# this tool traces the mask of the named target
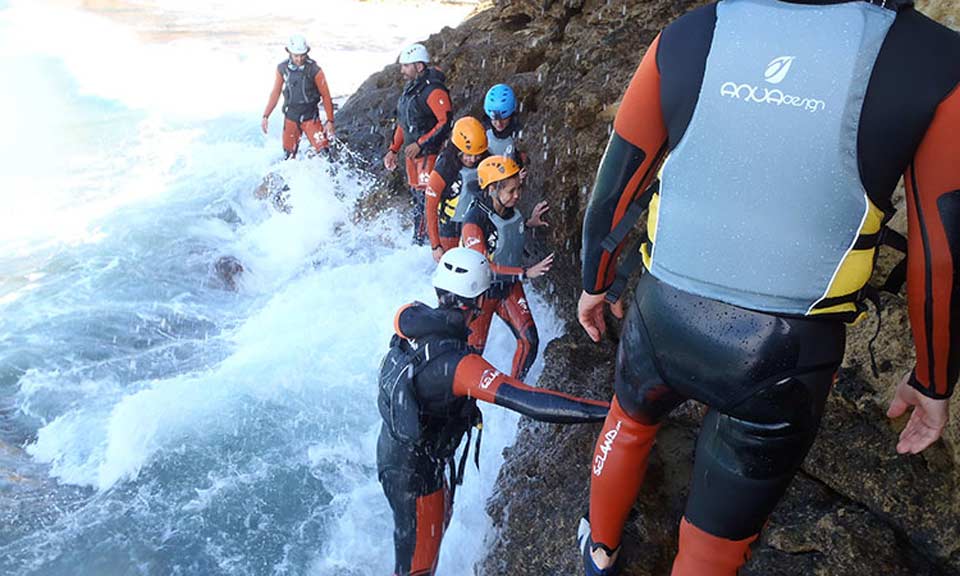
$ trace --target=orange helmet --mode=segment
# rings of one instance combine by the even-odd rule
[[[453,126],[451,140],[456,147],[463,153],[473,155],[477,155],[481,154],[487,150],[487,143],[486,132],[481,123],[475,118],[467,116],[457,120]]]
[[[481,189],[486,189],[490,184],[507,179],[519,173],[520,169],[519,165],[511,158],[504,156],[490,156],[482,161],[478,167],[478,178]]]

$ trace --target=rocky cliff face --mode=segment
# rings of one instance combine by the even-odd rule
[[[662,27],[686,11],[704,3],[699,0],[540,0],[500,1],[455,29],[446,29],[426,40],[431,52],[447,74],[457,115],[482,115],[482,97],[490,84],[508,82],[521,99],[524,124],[523,147],[531,157],[526,207],[542,198],[550,200],[552,225],[538,248],[557,252],[557,264],[544,284],[570,325],[569,335],[549,345],[542,385],[592,397],[610,397],[617,329],[600,345],[591,344],[575,324],[574,311],[579,289],[580,225],[592,182],[621,96],[646,47]],[[937,575],[960,574],[960,496],[957,492],[960,421],[955,418],[942,441],[921,455],[902,458],[894,453],[895,439],[904,422],[889,422],[883,414],[894,383],[912,366],[913,352],[903,296],[885,296],[884,325],[876,345],[880,377],[872,376],[866,344],[875,329],[876,315],[850,329],[847,357],[816,443],[801,472],[772,518],[744,573],[750,575],[850,574]],[[523,420],[516,446],[510,450],[499,479],[499,490],[487,508],[500,530],[480,571],[486,574],[579,574],[575,543],[576,525],[587,504],[589,463],[597,428],[547,425]],[[658,437],[644,489],[627,526],[624,550],[628,575],[669,574],[702,407],[689,403],[669,419]],[[376,173],[385,148],[391,114],[401,85],[397,65],[372,76],[338,114],[338,132]],[[364,210],[407,202],[396,173],[365,201]],[[960,22],[960,6],[950,0],[928,1],[917,6],[942,22],[955,26]],[[894,254],[883,254],[878,277],[892,264]],[[895,225],[903,228],[903,209]]]

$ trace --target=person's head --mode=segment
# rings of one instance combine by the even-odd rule
[[[445,252],[441,258],[433,277],[433,285],[437,294],[440,308],[457,308],[465,310],[475,310],[479,304],[478,300],[489,287],[492,281],[492,274],[489,262],[483,254],[469,248],[457,247]]]
[[[401,52],[398,59],[401,69],[401,73],[405,80],[413,80],[423,73],[430,61],[430,56],[428,51],[424,45],[419,43],[415,43],[404,48]]]
[[[487,91],[484,101],[484,110],[495,130],[499,132],[504,130],[509,126],[512,117],[516,110],[516,98],[512,89],[507,84],[496,84]]]
[[[483,160],[478,167],[478,179],[480,187],[493,199],[494,209],[501,210],[514,207],[520,199],[522,188],[519,175],[520,171],[519,165],[511,158],[503,156],[492,156]]]
[[[452,130],[451,141],[458,150],[458,154],[463,165],[469,168],[475,167],[480,161],[488,146],[486,132],[478,119],[467,116],[456,121]]]
[[[306,60],[308,53],[310,49],[305,39],[302,35],[297,34],[290,37],[286,49],[292,63],[297,66],[302,66]]]

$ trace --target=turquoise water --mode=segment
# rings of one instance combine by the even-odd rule
[[[259,133],[259,114],[269,88],[262,81],[277,55],[263,50],[259,36],[245,41],[198,34],[186,41],[133,38],[128,24],[51,5],[0,2],[0,73],[20,80],[0,104],[22,111],[0,138],[5,209],[0,219],[0,574],[239,574],[384,575],[391,570],[391,515],[374,476],[374,446],[378,424],[374,376],[398,307],[414,298],[432,302],[429,275],[434,265],[427,249],[410,247],[398,214],[386,213],[373,223],[353,223],[353,204],[370,186],[368,177],[314,157],[280,163],[278,115],[268,136]],[[513,441],[516,417],[487,408],[481,471],[468,473],[442,554],[441,575],[469,574],[491,525],[482,508],[496,477],[502,447]],[[193,81],[193,94],[161,93],[177,63],[195,59],[216,50],[219,71]],[[23,43],[33,24],[52,15],[70,24],[74,50]],[[252,191],[272,171],[290,184],[293,213],[281,214],[254,198]],[[246,267],[236,291],[227,290],[212,271],[215,260],[229,254]],[[488,356],[501,367],[509,367],[513,342],[504,326],[495,325]],[[531,298],[544,343],[559,333],[560,324],[539,298]],[[340,61],[361,67],[376,51],[335,41]],[[234,97],[222,106],[182,105],[222,88]],[[438,27],[463,16],[447,10],[421,25]],[[190,25],[201,30],[210,16],[200,12]]]

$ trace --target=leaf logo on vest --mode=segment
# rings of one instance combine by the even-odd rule
[[[789,94],[778,88],[771,88],[744,83],[728,81],[722,84],[720,88],[720,95],[749,103],[764,104],[798,108],[814,113],[822,111],[826,108],[826,102],[820,99]],[[779,84],[785,80],[795,60],[794,56],[781,56],[774,59],[767,64],[764,74],[764,80],[771,84]]]
[[[598,452],[595,456],[594,462],[593,473],[596,476],[601,476],[608,454],[612,451],[614,441],[618,435],[622,425],[622,421],[618,420],[615,428],[610,430],[603,435],[604,441],[599,447]]]
[[[495,369],[485,369],[480,378],[479,385],[481,389],[488,389],[493,383],[496,378],[501,375],[501,372]]]
[[[790,69],[795,57],[789,56],[782,56],[772,60],[767,66],[764,75],[764,79],[771,84],[778,84],[784,80]]]

